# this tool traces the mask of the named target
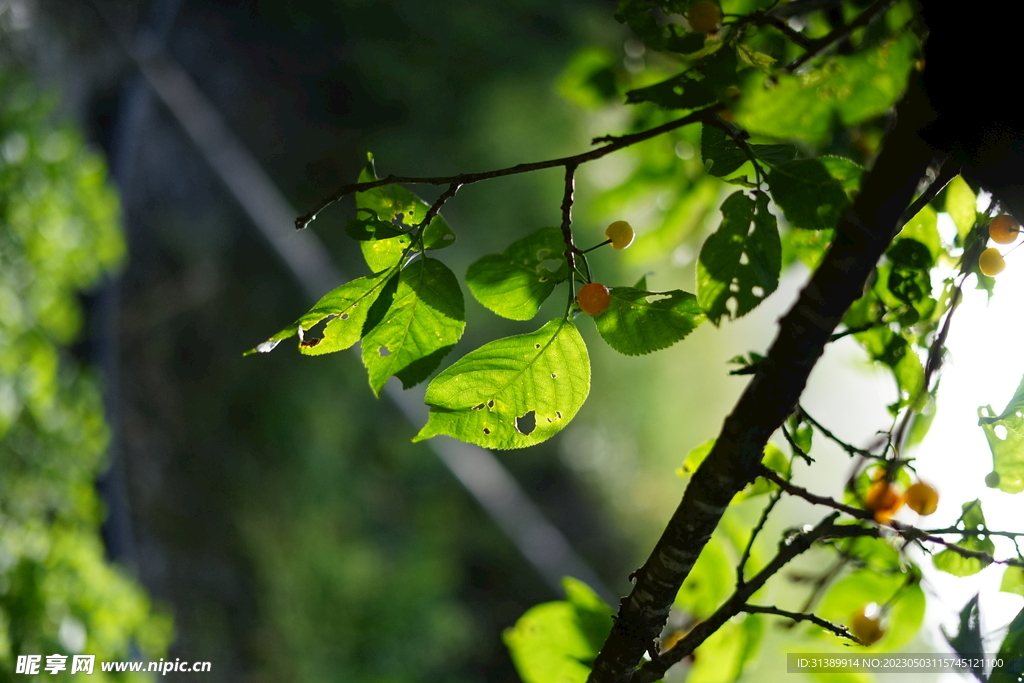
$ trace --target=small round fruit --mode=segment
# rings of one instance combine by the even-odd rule
[[[1020,226],[1012,217],[1007,214],[1002,214],[995,217],[989,227],[989,235],[992,240],[999,244],[1010,244],[1015,242],[1020,232]]]
[[[932,514],[936,511],[938,502],[938,493],[936,489],[930,485],[923,482],[916,482],[909,487],[904,495],[906,505],[920,515],[925,516]]]
[[[1004,270],[1006,266],[1006,262],[997,248],[993,247],[989,247],[983,251],[979,258],[978,265],[981,272],[987,276],[992,277],[998,274]]]
[[[865,496],[865,506],[874,513],[875,521],[881,524],[889,521],[904,504],[904,496],[893,486],[883,479],[872,483]]]
[[[634,239],[634,232],[630,224],[626,221],[619,220],[612,223],[605,229],[605,236],[611,241],[612,247],[616,250],[621,250],[625,249],[631,245]]]
[[[880,623],[880,619],[876,617],[869,617],[866,613],[866,607],[862,607],[854,613],[851,622],[850,629],[855,636],[865,645],[871,645],[877,642],[884,636],[885,632]]]
[[[583,311],[592,316],[599,315],[607,309],[610,303],[610,290],[602,284],[592,282],[582,287],[579,291],[576,298],[578,304]]]
[[[985,483],[987,487],[992,488],[997,488],[1000,484],[1001,477],[997,471],[992,471],[985,476]]]
[[[707,34],[711,34],[718,30],[721,19],[721,12],[717,4],[711,0],[700,0],[692,5],[686,14],[686,18],[692,29],[696,32]]]

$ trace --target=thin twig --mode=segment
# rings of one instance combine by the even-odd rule
[[[393,184],[466,185],[495,178],[531,172],[550,168],[576,166],[601,158],[606,155],[687,125],[705,120],[723,109],[724,105],[718,103],[648,130],[621,136],[609,136],[594,139],[593,144],[606,143],[602,147],[571,156],[548,160],[521,164],[510,167],[483,172],[459,174],[454,176],[420,177],[390,175],[381,179],[344,185],[332,195],[325,199],[315,208],[295,221],[296,229],[304,229],[321,211],[350,194]]]
[[[784,424],[781,428],[783,435],[793,450],[796,455],[800,457],[809,465],[816,461],[808,454],[796,443],[794,438]]]
[[[877,0],[851,22],[843,26],[838,27],[822,38],[815,40],[807,52],[794,60],[784,67],[784,71],[791,73],[797,70],[806,63],[833,45],[847,38],[856,30],[869,24],[880,15],[894,0]]]
[[[745,154],[753,166],[759,190],[763,182],[763,171],[756,155],[747,141],[748,136],[740,132],[717,116],[711,116],[704,123],[719,129],[729,136],[733,141]]]
[[[456,194],[461,187],[461,183],[452,183],[447,190],[441,194],[429,208],[424,217],[417,227],[425,228],[439,212],[443,205]]]
[[[798,31],[792,28],[784,18],[762,10],[758,10],[746,16],[747,21],[742,23],[751,23],[760,26],[771,26],[775,28],[800,47],[806,50],[811,50],[815,48],[815,41],[814,41]]]
[[[798,405],[797,409],[804,419],[819,431],[827,438],[831,440],[842,448],[851,456],[859,456],[878,460],[883,457],[861,448],[856,447],[842,440],[808,414],[804,408]]]
[[[858,519],[869,520],[874,520],[873,512],[863,510],[841,503],[830,497],[817,495],[784,479],[771,469],[762,465],[760,476],[775,484],[783,491],[789,494],[803,499],[813,504],[826,506],[849,515]]]
[[[790,619],[795,622],[810,621],[842,638],[851,640],[856,643],[862,644],[860,640],[855,636],[844,626],[832,623],[812,613],[792,612],[780,609],[776,607],[745,604],[741,611],[752,614],[756,613],[776,615]]]
[[[758,535],[764,527],[767,521],[769,514],[781,498],[781,489],[772,493],[768,503],[762,511],[759,521],[753,530],[737,567],[737,587],[742,587],[745,582],[745,566],[750,557],[755,540]]]
[[[565,166],[565,173],[563,197],[561,207],[562,218],[561,229],[566,248],[564,254],[571,273],[575,268],[575,257],[577,250],[574,244],[571,230],[572,216],[572,207],[574,199],[574,176],[577,164],[572,163]]]

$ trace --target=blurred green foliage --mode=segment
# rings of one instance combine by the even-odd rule
[[[164,655],[171,636],[170,618],[154,610],[145,592],[119,569],[106,562],[99,532],[103,511],[93,483],[102,470],[108,437],[97,380],[70,357],[67,346],[79,336],[83,321],[77,294],[122,261],[125,250],[118,222],[118,200],[107,184],[105,166],[99,157],[86,149],[76,130],[51,126],[48,116],[51,105],[26,78],[0,72],[0,680],[13,680],[17,655],[93,654],[97,659],[92,680],[148,680],[147,674],[102,674],[99,661],[136,658],[157,659]],[[57,681],[72,678],[67,670],[57,675]]]

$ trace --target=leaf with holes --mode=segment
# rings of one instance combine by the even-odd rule
[[[933,556],[933,563],[936,568],[959,577],[969,576],[979,572],[990,564],[989,560],[979,557],[968,557],[952,549],[948,548]],[[975,532],[987,529],[985,518],[981,506],[980,500],[963,503],[961,523],[964,529]],[[995,546],[990,537],[978,534],[963,535],[955,545],[972,553],[985,553],[991,556],[995,551]]]
[[[404,388],[408,388],[424,380],[440,363],[461,337],[465,327],[464,302],[456,277],[444,264],[437,260],[424,257],[407,266],[401,273],[393,301],[380,322],[367,333],[362,342],[362,360],[368,371],[370,387],[377,397],[388,378],[394,375],[401,380]]]
[[[610,290],[610,303],[605,312],[595,317],[595,322],[602,337],[613,349],[627,355],[641,355],[668,347],[684,338],[706,318],[694,295],[680,290],[658,293],[627,287],[617,287]]]
[[[372,306],[386,289],[395,274],[394,269],[353,280],[327,293],[305,314],[294,323],[245,354],[270,352],[283,340],[297,333],[300,340],[299,350],[305,355],[320,355],[346,349],[352,346],[362,337],[366,321]],[[321,337],[307,338],[305,333],[326,318],[330,318]]]
[[[561,229],[557,227],[544,227],[511,244],[504,252],[485,256],[471,265],[467,271],[466,282],[474,296],[480,303],[498,315],[515,320],[527,320],[533,317],[558,283],[566,279],[568,275],[568,266],[564,257],[565,245]]]
[[[775,166],[767,177],[772,197],[793,227],[815,230],[835,228],[843,213],[851,202],[851,193],[858,187],[864,169],[852,161],[841,157],[825,156],[813,159],[799,160]]]
[[[471,352],[441,373],[428,385],[425,400],[430,409],[428,422],[413,440],[417,441],[441,434],[493,449],[523,448],[545,441],[566,426],[585,401],[590,389],[590,363],[585,343],[572,321],[559,318],[549,322],[536,332],[495,340]]]
[[[895,104],[906,88],[908,75],[915,61],[920,42],[912,32],[906,31],[901,36],[853,53],[827,57],[819,66],[793,74],[751,72],[743,85],[744,92],[735,111],[737,122],[751,133],[780,138],[800,138],[814,142],[824,141],[833,129],[837,120],[845,126],[850,126],[883,113]]]
[[[1020,409],[1013,411],[1008,418],[1000,420],[989,405],[979,408],[979,422],[984,432],[992,454],[993,466],[992,471],[998,474],[998,490],[1015,495],[1024,491],[1024,437],[1019,430],[1021,418],[1016,414]],[[1011,401],[1009,408],[1015,402]]]
[[[413,193],[398,185],[388,185],[355,194],[357,213],[369,211],[376,215],[379,220],[395,224],[397,228],[407,230],[425,218],[429,205]],[[390,238],[359,242],[364,256],[372,271],[377,272],[396,265],[411,242],[411,238],[407,234]],[[455,235],[444,219],[439,215],[434,217],[429,225],[424,229],[423,244],[428,249],[439,249],[454,243]],[[377,180],[373,157],[368,153],[368,162],[359,175],[358,182],[367,182]]]
[[[713,323],[718,325],[723,315],[729,314],[731,318],[740,317],[754,308],[777,288],[781,269],[781,244],[775,217],[768,211],[768,196],[762,192],[755,192],[756,198],[751,198],[742,192],[736,192],[725,200],[722,206],[723,221],[718,231],[706,240],[701,250],[697,266],[697,301]],[[731,299],[736,303],[732,309],[727,308]]]

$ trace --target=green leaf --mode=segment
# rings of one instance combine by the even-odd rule
[[[848,159],[832,156],[824,156],[813,159],[799,160],[775,166],[767,177],[772,197],[793,227],[813,230],[834,229],[851,202],[850,193],[858,187],[864,169]]]
[[[961,611],[958,631],[954,637],[945,633],[945,629],[941,629],[947,641],[957,654],[966,657],[975,657],[984,652],[980,627],[980,617],[978,601],[978,593],[965,606]],[[977,676],[978,671],[972,667],[972,671]],[[984,673],[983,666],[979,673]]]
[[[305,314],[292,324],[245,354],[270,352],[283,340],[297,333],[300,340],[299,350],[305,355],[320,355],[346,349],[354,345],[364,335],[364,326],[371,308],[395,272],[390,270],[370,276],[359,278],[342,285],[325,295]],[[305,333],[326,318],[331,318],[324,329],[322,337],[307,338]]]
[[[613,624],[612,616],[614,612],[587,584],[572,577],[564,577],[561,582],[566,594],[567,601],[575,608],[580,629],[588,641],[595,656],[602,647],[610,632]]]
[[[898,238],[908,238],[913,239],[925,245],[930,252],[933,262],[938,260],[944,252],[937,227],[938,219],[936,211],[931,205],[927,205],[905,224],[898,235]]]
[[[583,683],[590,672],[590,666],[611,629],[613,611],[584,584],[574,579],[568,578],[562,580],[568,600],[540,604],[531,608],[510,628],[505,631],[503,638],[518,673],[524,683]]]
[[[501,316],[515,320],[527,320],[533,317],[558,283],[562,282],[568,275],[568,266],[564,257],[565,243],[561,229],[557,227],[545,227],[511,244],[502,254],[487,255],[472,264],[467,271],[466,282],[475,298],[486,307]]]
[[[691,476],[699,467],[711,452],[715,444],[716,439],[709,439],[691,450],[684,459],[681,467],[676,470],[676,474],[681,477]],[[779,448],[771,443],[767,443],[764,449],[762,464],[788,479],[791,468],[790,460]],[[767,493],[775,489],[775,485],[767,480],[758,478],[735,495],[731,502],[737,503],[762,494]]]
[[[733,173],[749,160],[746,152],[724,131],[714,125],[704,125],[702,129],[701,146],[702,159],[710,175],[721,177]],[[763,145],[755,144],[750,146],[752,153],[758,158],[772,165],[785,163],[792,160],[796,153],[796,148],[791,145],[782,144],[776,145]]]
[[[806,265],[813,272],[819,265],[832,241],[834,230],[804,230],[791,227],[782,234],[783,264],[785,269],[798,260]]]
[[[1007,566],[1003,574],[999,590],[1002,592],[1012,593],[1024,596],[1024,568],[1016,566]]]
[[[979,422],[986,424],[1002,421],[1011,429],[1024,435],[1024,379],[1023,377],[1014,394],[1004,409],[998,416],[982,418]]]
[[[997,658],[1003,660],[1003,667],[993,668],[987,683],[1018,683],[1024,675],[1024,609],[1022,609],[1011,622],[1007,633],[998,651]]]
[[[709,455],[715,444],[716,439],[710,439],[699,445],[690,451],[684,459],[681,467],[675,472],[679,476],[688,476],[693,474],[698,468],[705,458]]]
[[[355,194],[357,212],[370,211],[385,223],[396,223],[407,230],[425,219],[429,205],[413,193],[397,185],[388,185]],[[407,234],[387,239],[360,242],[364,257],[372,271],[377,272],[395,266],[412,240]],[[429,249],[437,249],[454,243],[454,234],[443,218],[438,214],[424,230],[424,245]],[[373,158],[368,153],[368,162],[359,175],[358,182],[377,181]]]
[[[752,133],[781,138],[798,138],[820,143],[830,134],[836,120],[848,127],[883,113],[896,103],[906,88],[908,75],[915,59],[918,42],[911,32],[904,32],[902,36],[851,55],[838,55],[826,59],[820,66],[798,74],[754,73],[747,80],[735,112],[738,124]]]
[[[929,297],[931,290],[931,269],[933,265],[933,258],[928,247],[914,239],[902,238],[896,240],[885,253],[892,265],[887,280],[887,288],[899,301],[912,304],[919,302]]]
[[[627,355],[640,355],[666,348],[684,338],[705,319],[694,295],[679,290],[657,293],[626,287],[617,287],[610,290],[611,299],[608,309],[594,318],[596,326],[603,339],[615,350]]]
[[[701,551],[689,574],[677,594],[674,605],[685,610],[697,620],[703,620],[712,614],[731,593],[735,586],[735,570],[736,560],[730,556],[726,543],[719,534],[714,534]]]
[[[756,200],[741,192],[736,192],[725,200],[722,206],[723,221],[718,231],[709,237],[702,247],[697,266],[697,301],[716,326],[724,315],[729,314],[730,318],[740,317],[754,308],[777,288],[781,265],[781,245],[775,217],[768,211],[768,196],[762,192],[755,192]],[[732,299],[735,306],[727,307]]]
[[[966,239],[967,235],[976,222],[977,214],[977,200],[974,192],[962,176],[957,175],[945,188],[945,210],[953,220],[957,228],[958,235],[962,241]]]
[[[583,339],[572,322],[559,318],[549,322],[536,332],[493,341],[471,352],[437,376],[428,387],[425,400],[430,408],[429,420],[414,440],[419,441],[441,433],[488,448],[501,449],[524,448],[548,439],[567,425],[585,401],[590,387],[590,361]]]
[[[819,616],[836,623],[849,625],[853,615],[857,610],[871,603],[884,604],[892,597],[898,595],[887,614],[885,636],[871,648],[881,651],[890,651],[898,648],[911,640],[919,631],[924,617],[926,600],[919,581],[908,584],[908,578],[912,579],[911,575],[901,571],[880,572],[873,568],[866,568],[856,570],[832,584],[817,610]]]
[[[688,75],[685,72],[656,84],[628,91],[626,95],[626,104],[652,103],[664,109],[694,109],[708,105],[716,101],[716,96],[708,85]]]
[[[933,562],[936,568],[959,577],[969,576],[977,573],[988,566],[989,562],[973,557],[965,557],[951,549],[947,549],[933,556]],[[963,510],[961,522],[965,529],[976,530],[983,530],[987,528],[979,499],[963,504]],[[987,553],[991,556],[995,551],[995,546],[992,540],[986,536],[978,535],[964,535],[955,545],[970,551]]]
[[[737,52],[740,59],[747,64],[762,71],[767,71],[776,61],[776,59],[767,54],[755,50],[744,44],[737,45]]]
[[[683,72],[660,83],[626,92],[626,101],[630,104],[650,102],[664,109],[694,109],[714,103],[726,89],[736,83],[737,56],[735,50],[723,45],[718,49],[693,60],[691,66]]]
[[[706,640],[694,653],[694,662],[686,674],[685,683],[720,683],[740,680],[744,666],[761,637],[760,616],[747,615],[740,617],[735,617],[727,622]]]
[[[378,396],[387,379],[394,375],[402,381],[404,388],[408,388],[424,380],[433,371],[461,337],[465,326],[463,297],[455,275],[440,261],[424,257],[407,266],[401,273],[393,301],[385,316],[364,338],[362,344],[362,360],[368,371],[371,389]]]
[[[993,472],[998,474],[999,482],[997,488],[1004,492],[1014,494],[1024,492],[1024,435],[1020,430],[1020,417],[1016,416],[1019,408],[999,422],[990,405],[979,408],[979,421],[989,445],[993,460]],[[1011,400],[1011,406],[1016,402]]]
[[[380,220],[371,209],[362,209],[358,212],[364,214],[364,217],[351,220],[347,223],[345,230],[350,237],[358,241],[365,241],[387,239],[404,235],[405,231],[390,223]]]

